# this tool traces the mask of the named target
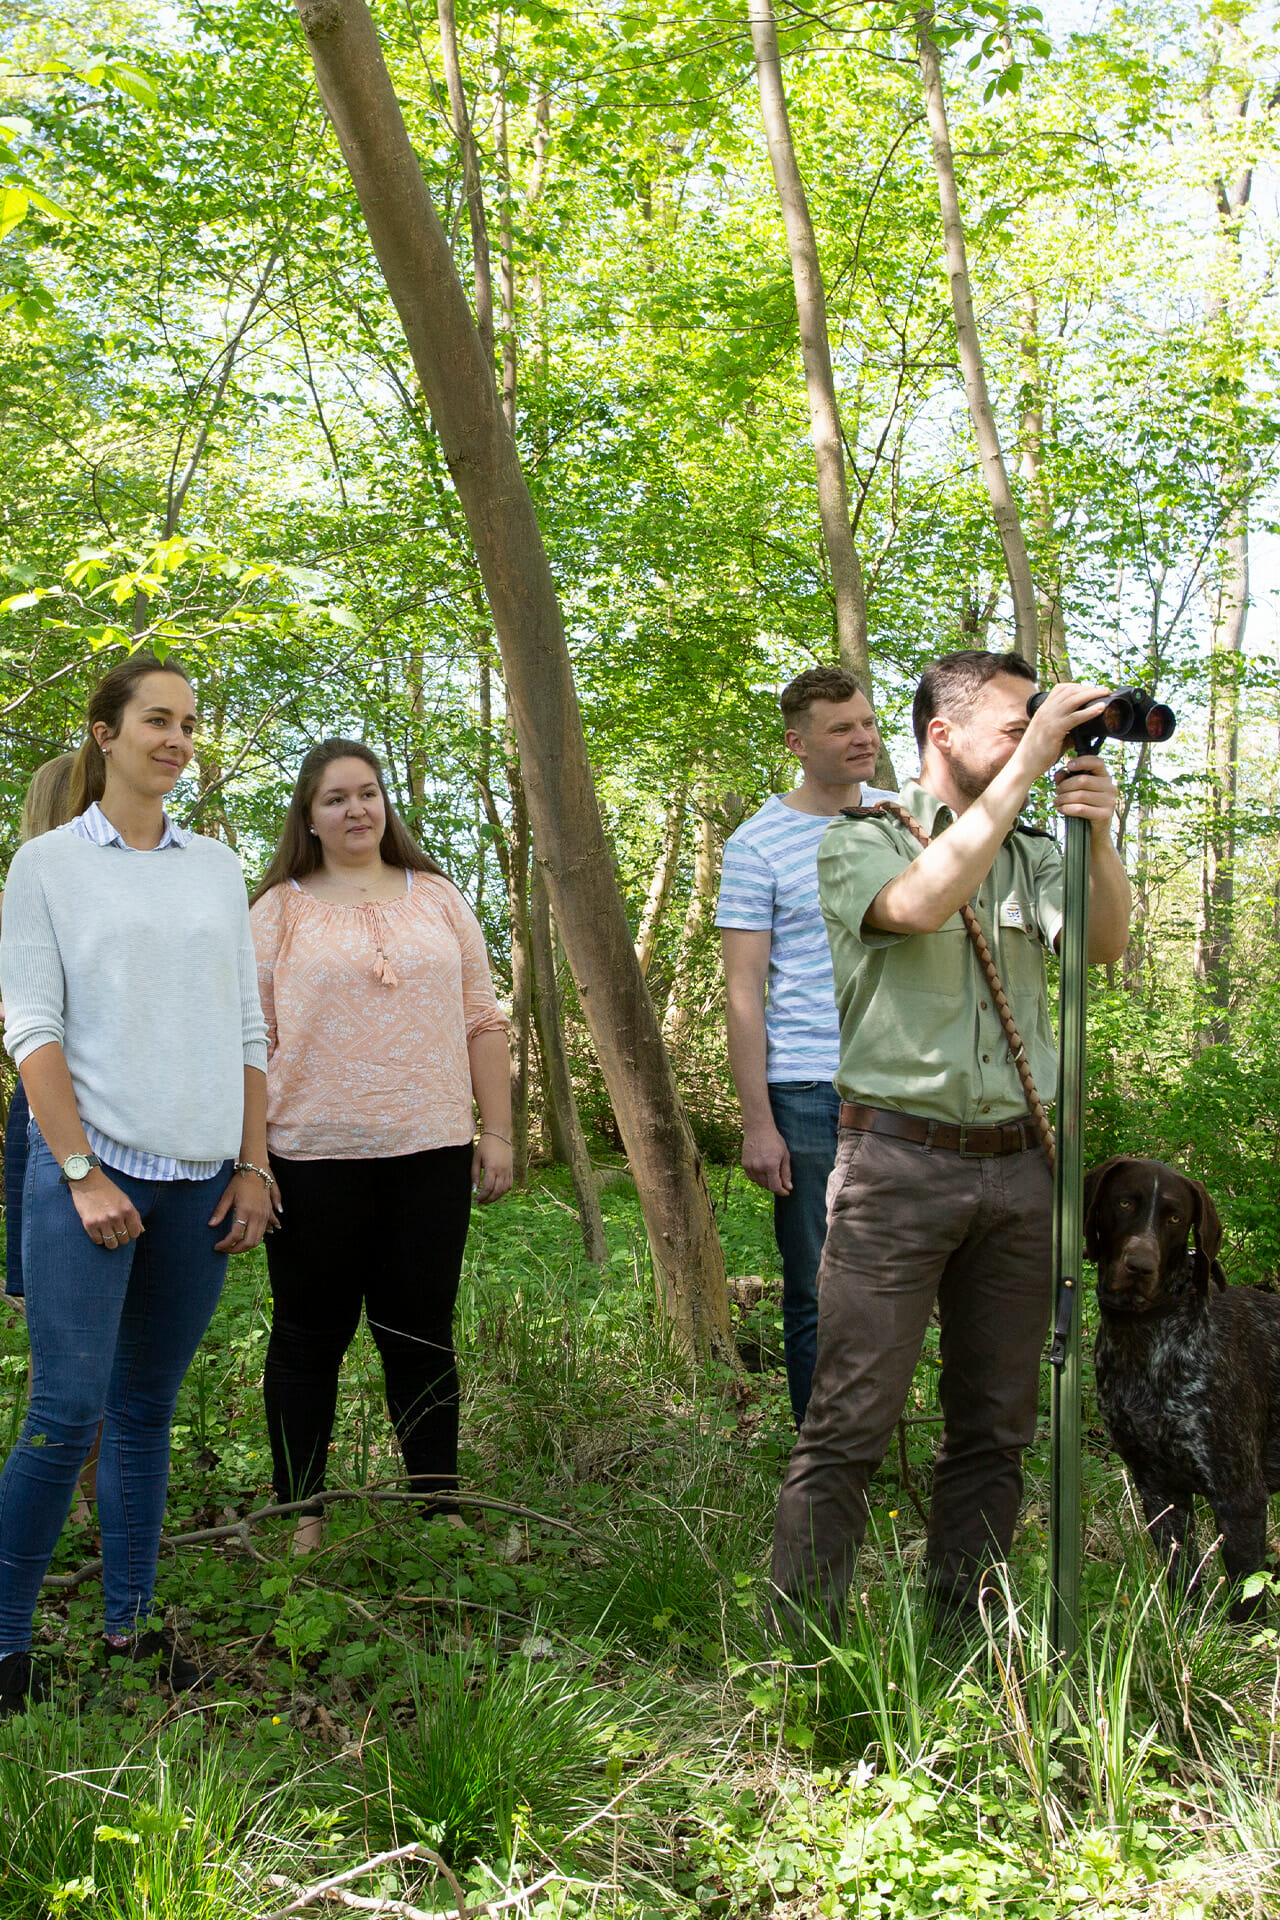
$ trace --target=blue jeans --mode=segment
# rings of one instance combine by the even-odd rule
[[[102,1543],[105,1631],[129,1634],[151,1611],[168,1476],[170,1426],[179,1388],[218,1302],[228,1257],[213,1250],[226,1228],[207,1224],[230,1175],[230,1163],[208,1181],[148,1181],[107,1170],[137,1208],[146,1231],[127,1248],[107,1251],[89,1239],[47,1144],[33,1128],[23,1200],[23,1257],[32,1363],[32,1396],[23,1428],[0,1476],[0,1656],[28,1648],[40,1586],[72,1502],[76,1480],[102,1421],[96,1496]]]
[[[28,1128],[30,1109],[24,1089],[19,1079],[10,1102],[4,1136],[4,1157],[6,1296],[21,1296],[24,1290],[22,1277],[21,1248],[22,1199],[28,1152]]]
[[[826,1189],[836,1155],[840,1098],[832,1082],[816,1081],[799,1083],[771,1083],[768,1090],[774,1121],[787,1146],[791,1164],[792,1193],[774,1200],[775,1235],[783,1269],[783,1323],[785,1356],[791,1405],[797,1429],[803,1425],[816,1360],[818,1311],[817,1272],[827,1229]]]

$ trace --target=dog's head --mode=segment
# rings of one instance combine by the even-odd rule
[[[1194,1242],[1190,1265],[1192,1283],[1201,1295],[1207,1294],[1211,1280],[1224,1289],[1227,1281],[1217,1259],[1223,1232],[1215,1206],[1204,1185],[1157,1161],[1118,1156],[1089,1171],[1084,1184],[1084,1238],[1086,1255],[1098,1263],[1098,1302],[1105,1308],[1139,1315],[1159,1305],[1185,1273],[1189,1245]]]

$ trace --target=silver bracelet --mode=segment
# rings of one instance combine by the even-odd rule
[[[234,1171],[238,1174],[254,1174],[263,1182],[264,1186],[269,1190],[273,1184],[273,1176],[269,1171],[250,1162],[237,1160],[234,1164]]]
[[[512,1143],[509,1137],[502,1135],[491,1129],[482,1129],[479,1137],[485,1137],[486,1135],[497,1138],[510,1147]]]

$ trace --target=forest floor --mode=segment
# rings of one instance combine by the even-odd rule
[[[460,1306],[464,1486],[510,1507],[469,1508],[461,1531],[404,1506],[354,1499],[331,1507],[324,1550],[290,1559],[288,1520],[262,1520],[227,1540],[164,1555],[161,1590],[186,1642],[208,1656],[219,1677],[197,1701],[100,1667],[96,1581],[46,1592],[38,1638],[56,1678],[52,1705],[0,1725],[0,1919],[194,1920],[307,1913],[582,1915],[887,1915],[1262,1915],[1280,1912],[1280,1671],[1274,1634],[1226,1628],[1215,1602],[1171,1618],[1134,1525],[1122,1476],[1091,1427],[1086,1462],[1085,1634],[1075,1690],[1062,1691],[1043,1655],[1047,1426],[1033,1458],[1016,1554],[1014,1623],[978,1646],[931,1641],[915,1576],[936,1426],[935,1360],[921,1364],[906,1453],[881,1469],[845,1643],[802,1659],[761,1629],[760,1604],[773,1504],[790,1445],[768,1198],[722,1168],[711,1177],[731,1274],[766,1277],[765,1301],[742,1316],[741,1340],[756,1371],[694,1376],[657,1319],[638,1211],[623,1182],[605,1194],[611,1257],[600,1273],[584,1264],[566,1190],[555,1175],[475,1220]],[[234,1523],[271,1500],[259,1385],[266,1332],[264,1267],[255,1255],[235,1262],[217,1319],[182,1393],[167,1528],[169,1535]],[[348,1361],[331,1485],[356,1489],[395,1482],[374,1354],[363,1336]],[[22,1417],[26,1338],[16,1315],[0,1329],[0,1445]],[[93,1526],[68,1527],[53,1571],[70,1575],[97,1551]]]

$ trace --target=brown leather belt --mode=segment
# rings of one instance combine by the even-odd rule
[[[997,1125],[969,1126],[945,1123],[895,1111],[842,1102],[839,1117],[840,1128],[868,1132],[969,1156],[1004,1156],[1029,1150],[1039,1144],[1036,1128],[1030,1116]]]

